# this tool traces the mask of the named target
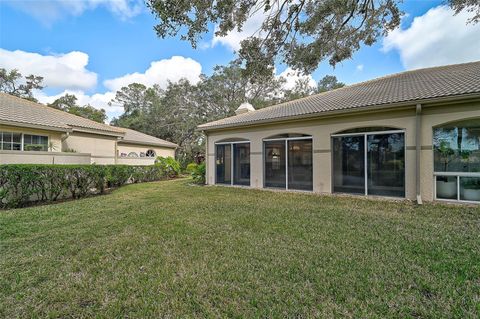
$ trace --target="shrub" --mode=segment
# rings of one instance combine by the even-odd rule
[[[189,163],[186,168],[186,172],[190,174],[191,174],[197,169],[198,165],[199,164],[193,163]]]
[[[206,170],[205,162],[204,162],[200,164],[192,163],[188,164],[187,169],[187,173],[188,171],[191,175],[195,184],[205,184],[206,178],[205,180]]]
[[[146,166],[106,165],[49,165],[27,164],[15,164],[11,165],[0,165],[0,208],[7,208],[21,207],[31,201],[44,202],[49,202],[64,198],[79,198],[94,194],[104,193],[105,187],[118,187],[131,182],[143,182],[160,180],[168,176],[163,166],[158,165]]]
[[[110,166],[106,166],[106,181],[107,187],[118,187],[125,184],[131,177],[133,172],[133,168],[131,166],[125,165],[108,165]]]
[[[180,172],[180,163],[173,158],[174,157],[157,157],[156,162],[155,160],[155,165],[158,166],[166,173],[167,177],[173,178],[178,176]]]

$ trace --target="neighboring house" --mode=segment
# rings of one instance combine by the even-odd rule
[[[129,129],[115,127],[100,123],[40,104],[6,94],[0,92],[0,164],[26,163],[63,164],[113,164],[146,165],[153,164],[157,156],[174,156],[177,145],[167,141]]]
[[[462,64],[415,70],[391,75],[254,111],[244,105],[236,111],[238,115],[198,126],[207,136],[207,184],[242,185],[257,188],[269,188],[310,191],[321,193],[340,193],[404,198],[421,201],[443,200],[480,202],[480,62]]]

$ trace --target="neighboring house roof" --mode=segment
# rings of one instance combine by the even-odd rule
[[[0,93],[0,122],[14,122],[21,126],[22,124],[27,126],[48,128],[66,131],[85,131],[108,135],[123,136],[123,131],[118,128],[91,120],[75,115],[38,103],[33,102],[4,93]]]
[[[334,90],[283,103],[254,111],[207,123],[199,126],[199,130],[234,127],[253,124],[273,122],[293,118],[299,118],[319,116],[336,111],[348,111],[359,110],[363,108],[377,108],[398,105],[406,103],[419,103],[426,100],[441,99],[470,95],[480,98],[480,61],[476,62],[413,70],[395,74],[348,86]]]
[[[131,129],[121,128],[125,133],[123,140],[119,141],[122,143],[127,143],[147,145],[154,146],[159,146],[163,147],[174,148],[178,147],[178,145],[159,138],[154,137]]]
[[[4,93],[0,93],[0,124],[13,125],[24,127],[40,128],[48,130],[53,130],[66,132],[77,131],[121,137],[125,143],[158,146],[176,148],[176,144],[142,133],[129,129],[111,126],[106,124],[97,122],[34,102],[30,101]]]

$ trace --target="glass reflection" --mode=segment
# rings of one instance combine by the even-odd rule
[[[364,158],[364,143],[365,137],[363,135],[359,136],[333,137],[333,176],[334,192],[350,193],[357,194],[365,194],[365,182],[364,177],[365,173]]]
[[[290,140],[288,143],[288,189],[307,190],[313,190],[312,158],[312,140]]]

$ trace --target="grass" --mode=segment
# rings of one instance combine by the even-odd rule
[[[476,318],[480,312],[480,207],[426,204],[420,207],[404,202],[392,202],[231,188],[191,186],[184,180],[128,185],[109,195],[62,203],[0,212],[0,317],[96,317],[100,318],[167,317],[320,317]]]

